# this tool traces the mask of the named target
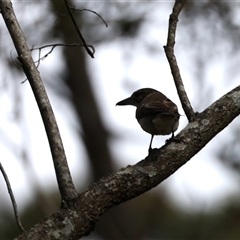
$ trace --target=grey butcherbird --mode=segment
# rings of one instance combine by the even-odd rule
[[[177,129],[179,125],[179,120],[180,114],[178,113],[178,109],[176,105],[169,99],[165,95],[158,91],[150,88],[144,88],[136,91],[129,97],[117,103],[116,105],[132,105],[137,107],[136,112],[136,118],[143,130],[151,134],[151,139],[149,147],[149,152],[152,148],[151,147],[154,135],[167,135],[172,134],[171,139],[175,138],[174,137],[174,133]]]

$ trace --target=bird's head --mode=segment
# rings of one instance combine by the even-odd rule
[[[154,93],[152,92],[157,92],[157,91],[151,88],[143,88],[141,89],[140,89],[134,92],[130,97],[123,100],[117,103],[116,105],[122,106],[123,105],[132,105],[137,107],[143,100],[145,98],[150,94]]]

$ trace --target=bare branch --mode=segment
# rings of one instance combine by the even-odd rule
[[[57,44],[50,44],[44,45],[40,47],[33,47],[29,50],[32,52],[35,50],[38,50],[39,51],[38,56],[38,60],[34,62],[38,65],[35,66],[38,68],[40,64],[40,61],[45,59],[48,55],[52,53],[55,48],[55,47],[59,46],[68,47],[77,47],[81,46],[82,48],[83,44],[79,44],[75,43],[71,44],[55,43]],[[44,55],[45,56],[41,57],[41,50],[45,48],[51,48],[49,52]],[[93,55],[95,52],[95,48],[91,45],[87,45],[88,47],[92,49]]]
[[[96,223],[103,214],[112,207],[138,196],[156,186],[170,176],[188,161],[196,154],[213,138],[226,127],[228,126],[230,122],[240,114],[240,85],[226,94],[202,112],[196,115],[195,121],[190,123],[175,137],[185,140],[178,142],[172,142],[159,149],[153,149],[149,155],[143,160],[132,166],[126,168],[102,178],[91,186],[76,198],[70,201],[70,208],[61,210],[45,219],[41,224],[38,224],[29,231],[23,234],[16,239],[20,240],[31,239],[37,240],[46,239],[53,239],[57,232],[64,239],[78,239],[89,234],[94,228]],[[72,231],[65,231],[69,229]]]
[[[7,187],[11,200],[14,211],[16,221],[19,228],[21,232],[24,232],[25,231],[21,223],[20,218],[18,214],[17,206],[14,195],[12,191],[10,183],[7,175],[1,163],[0,164],[0,169],[2,173],[7,186]]]
[[[85,40],[82,35],[75,20],[71,11],[71,8],[68,3],[68,0],[64,0],[66,7],[68,11],[70,17],[77,32],[80,38],[81,42],[89,55],[93,58],[94,58],[94,54],[89,48],[85,41]]]
[[[105,20],[101,17],[101,15],[94,11],[89,9],[76,9],[75,7],[71,7],[69,6],[70,9],[77,11],[87,11],[91,12],[95,14],[102,20],[106,27],[108,27],[108,25]]]
[[[47,135],[53,159],[58,185],[61,195],[63,201],[67,201],[77,195],[77,193],[74,187],[70,173],[60,134],[52,108],[47,95],[42,81],[39,73],[35,65],[23,34],[17,20],[10,0],[0,0],[0,7],[3,18],[10,34],[18,54],[18,58],[22,65],[23,71],[24,71],[31,86],[40,111],[43,121]]]
[[[169,22],[168,35],[167,42],[166,46],[164,46],[165,53],[169,63],[173,77],[178,94],[184,111],[189,121],[193,121],[194,119],[195,114],[187,95],[186,91],[185,90],[183,82],[181,78],[180,72],[174,52],[175,39],[177,23],[178,21],[178,17],[186,1],[187,0],[176,0],[173,9],[171,16],[170,14]]]

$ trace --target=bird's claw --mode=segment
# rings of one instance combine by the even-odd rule
[[[159,150],[156,148],[149,148],[148,151],[148,155],[152,154],[153,152]]]

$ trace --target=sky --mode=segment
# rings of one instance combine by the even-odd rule
[[[99,103],[100,112],[105,124],[116,136],[110,143],[112,153],[117,157],[117,164],[119,168],[134,164],[147,156],[147,150],[151,136],[142,130],[135,119],[135,107],[116,107],[115,104],[119,101],[130,96],[132,92],[140,88],[147,87],[155,88],[163,93],[178,105],[180,114],[184,115],[172,78],[170,70],[163,50],[149,54],[139,40],[132,46],[126,41],[116,40],[109,44],[96,47],[95,60],[88,58],[89,70],[92,75],[92,86]],[[50,191],[52,187],[57,186],[51,156],[41,118],[28,82],[20,84],[24,79],[24,75],[18,76],[16,88],[11,88],[7,78],[0,79],[0,86],[7,86],[1,93],[0,99],[1,119],[0,117],[1,133],[0,143],[1,155],[1,162],[7,173],[20,209],[24,207],[27,200],[32,197],[33,188],[37,185]],[[219,145],[230,132],[230,128],[237,124],[236,121],[216,137],[198,154],[160,185],[165,187],[170,200],[185,209],[206,210],[224,203],[224,199],[239,192],[239,187],[235,180],[217,160],[215,152]],[[61,100],[51,89],[47,88],[48,93],[57,119],[74,182],[77,184],[86,182],[88,177],[88,164],[86,160],[86,153],[83,145],[78,144],[79,139],[74,128],[77,124],[74,113],[70,104]],[[142,41],[152,41],[162,47],[166,42],[168,16],[171,10],[170,5],[165,6],[150,16],[157,19],[153,25],[147,25],[141,36]],[[212,62],[205,80],[209,85],[214,84],[213,79],[217,78],[219,82],[217,90],[211,98],[205,102],[205,106],[201,106],[203,109],[194,109],[198,111],[202,110],[223,94],[234,87],[234,83],[226,85],[220,82],[223,77],[222,70],[225,59],[220,57],[218,61]],[[182,53],[177,55],[183,80],[189,97],[194,107],[198,106],[195,94],[192,70],[189,66],[191,62],[186,54]],[[51,74],[54,79],[64,67],[60,48],[56,50],[41,63],[40,71],[44,79],[44,74]],[[20,91],[23,98],[19,103],[22,117],[17,122],[14,117],[17,113],[12,111],[15,107],[11,97],[14,91]],[[0,176],[1,195],[3,199],[2,203],[10,207],[11,203],[3,180]],[[23,146],[31,149],[26,156],[30,159],[31,167],[19,161],[19,157],[23,154],[21,150]],[[154,138],[153,147],[161,147],[168,137],[158,136]],[[180,120],[180,125],[177,133],[187,125],[187,118],[183,115]],[[180,53],[179,46],[188,47],[181,45],[184,36],[177,36],[176,52]],[[129,55],[122,51],[122,47],[135,52]],[[0,68],[3,72],[3,64]],[[156,16],[161,16],[160,20]]]

